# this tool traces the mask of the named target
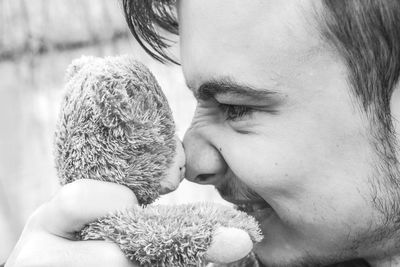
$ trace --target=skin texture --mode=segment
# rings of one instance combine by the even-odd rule
[[[230,200],[263,198],[272,208],[259,219],[266,239],[255,250],[265,264],[278,265],[306,264],[317,265],[364,257],[373,263],[385,253],[391,253],[390,242],[380,241],[379,232],[373,232],[381,227],[383,218],[373,205],[372,200],[371,183],[375,183],[375,162],[380,161],[371,143],[367,119],[350,92],[346,67],[337,55],[322,44],[311,18],[318,7],[309,1],[197,0],[179,1],[179,14],[181,49],[181,60],[187,84],[198,100],[197,108],[190,128],[187,132],[184,141],[187,162],[186,177],[195,182],[215,185],[225,199]],[[247,85],[260,92],[270,90],[272,94],[252,98],[239,93],[233,93],[234,84]],[[224,92],[210,97],[220,81],[231,82]],[[208,89],[206,96],[198,91],[211,81],[215,82]],[[237,112],[244,107],[252,111],[248,114]],[[251,198],[242,191],[253,191]]]

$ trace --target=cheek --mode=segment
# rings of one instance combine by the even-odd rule
[[[304,161],[301,157],[300,148],[291,145],[283,138],[280,140],[272,137],[266,138],[253,135],[239,135],[234,137],[230,144],[223,148],[223,157],[233,172],[238,177],[251,187],[264,193],[267,193],[270,198],[273,195],[278,196],[283,195],[288,196],[290,192],[297,191],[295,181],[302,175],[300,167],[304,165]]]
[[[348,233],[355,233],[367,231],[369,226],[372,225],[377,215],[370,204],[369,187],[366,177],[370,174],[370,165],[363,166],[364,160],[359,161],[355,159],[353,152],[347,152],[336,146],[331,137],[332,145],[327,144],[324,136],[309,138],[309,133],[305,131],[301,133],[297,133],[296,138],[289,138],[282,134],[275,136],[270,135],[266,136],[239,135],[232,137],[230,145],[223,148],[224,159],[237,177],[263,197],[274,209],[279,219],[277,225],[265,225],[266,235],[274,235],[270,231],[283,232],[289,239],[299,243],[299,247],[310,248],[331,249],[326,245],[343,243],[349,238]],[[360,153],[367,153],[361,145],[350,146]]]
[[[310,214],[314,213],[329,214],[335,209],[343,209],[336,212],[350,213],[355,211],[366,203],[365,199],[370,196],[368,180],[373,170],[374,153],[362,127],[339,124],[332,120],[326,120],[325,124],[319,120],[311,121],[308,115],[309,122],[303,118],[297,117],[291,123],[280,124],[276,123],[268,129],[259,130],[257,134],[242,135],[235,133],[225,136],[225,145],[222,153],[225,160],[236,176],[259,193],[269,202],[286,213],[290,211],[296,213],[300,211]],[[301,125],[296,124],[296,121],[303,121]]]
[[[343,116],[337,112],[329,114],[325,111],[315,112],[316,107],[306,110],[293,112],[274,117],[268,116],[259,118],[259,122],[252,134],[240,134],[229,130],[221,141],[225,144],[224,157],[231,168],[239,177],[244,176],[254,183],[255,187],[263,186],[271,191],[282,190],[288,193],[300,190],[303,185],[323,183],[327,180],[340,182],[342,177],[352,177],[351,181],[358,182],[360,176],[365,183],[365,175],[370,174],[372,164],[376,158],[369,141],[368,124],[357,115],[346,109]]]

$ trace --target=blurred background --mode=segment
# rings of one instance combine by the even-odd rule
[[[53,135],[63,89],[65,69],[73,59],[84,55],[103,56],[125,54],[131,54],[148,66],[155,75],[168,98],[177,124],[178,133],[181,138],[190,122],[195,106],[195,102],[190,92],[186,88],[180,67],[160,64],[146,55],[131,36],[125,24],[119,0],[0,0],[0,178],[0,263],[4,262],[15,244],[28,217],[40,204],[49,199],[59,189],[53,159]],[[176,191],[160,199],[159,203],[179,203],[209,200],[222,201],[213,188],[194,184],[184,181]],[[177,46],[172,49],[177,51]]]

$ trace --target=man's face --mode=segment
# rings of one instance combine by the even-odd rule
[[[187,177],[197,182],[214,184],[226,200],[239,204],[245,200],[259,203],[261,198],[270,206],[253,213],[260,222],[265,238],[256,248],[256,253],[265,263],[284,264],[299,262],[319,262],[341,260],[368,253],[359,244],[379,223],[380,216],[373,207],[371,196],[371,183],[378,158],[371,145],[368,122],[352,95],[346,79],[347,69],[338,56],[323,46],[318,34],[312,6],[308,1],[210,0],[185,0],[179,2],[179,14],[181,45],[181,61],[187,83],[199,101],[192,124],[185,137],[184,143],[187,160]]]

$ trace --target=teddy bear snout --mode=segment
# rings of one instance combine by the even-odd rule
[[[185,155],[182,143],[179,138],[175,136],[176,143],[176,147],[175,156],[171,165],[167,173],[167,174],[160,183],[161,185],[161,189],[160,193],[165,194],[173,191],[177,189],[180,183],[183,179],[185,174],[186,169],[185,168]]]

